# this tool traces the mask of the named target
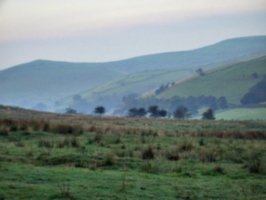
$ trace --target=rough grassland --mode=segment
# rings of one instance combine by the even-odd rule
[[[202,121],[198,120],[182,121],[167,119],[143,119],[95,117],[75,115],[58,115],[4,107],[0,107],[0,199],[140,199],[234,199],[238,200],[249,199],[266,199],[266,168],[265,164],[266,158],[265,146],[266,134],[266,125],[264,121]]]

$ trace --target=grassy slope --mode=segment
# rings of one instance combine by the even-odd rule
[[[191,68],[193,69],[204,66],[204,69],[209,69],[214,67],[218,65],[235,62],[248,58],[253,58],[251,57],[262,55],[266,53],[266,36],[256,36],[254,37],[250,37],[236,38],[223,41],[212,45],[197,49],[188,51],[163,53],[138,57],[116,62],[106,63],[105,66],[113,69],[122,70],[128,72],[137,72],[147,70],[161,69],[170,68]]]
[[[104,83],[113,79],[121,75],[119,72],[109,69],[95,67],[88,64],[45,61],[40,60],[17,66],[0,72],[0,90],[2,102],[11,102],[18,103],[24,100],[31,102],[53,102],[58,99],[68,95],[72,95]]]
[[[122,96],[129,93],[137,93],[141,94],[147,91],[152,90],[158,88],[162,84],[169,83],[173,82],[178,79],[182,79],[184,76],[188,76],[191,74],[190,70],[182,69],[167,69],[163,70],[158,70],[148,71],[126,75],[122,77],[95,88],[92,90],[82,93],[84,97],[90,100],[98,96],[112,95],[114,94]]]
[[[213,45],[190,51],[168,53],[145,56],[130,59],[118,62],[110,63],[106,63],[106,67],[111,67],[118,70],[143,71],[141,72],[127,75],[83,93],[82,94],[88,99],[92,99],[100,95],[104,96],[114,94],[122,96],[126,93],[141,93],[158,88],[162,84],[170,83],[174,81],[178,81],[195,73],[195,70],[201,67],[205,70],[213,69],[220,65],[236,62],[240,60],[246,60],[255,56],[265,55],[266,51],[266,37],[250,37],[248,38],[242,38],[227,40]],[[157,68],[167,68],[163,70],[153,70]]]
[[[211,71],[204,76],[197,76],[189,80],[176,85],[170,88],[158,96],[158,98],[170,98],[176,96],[186,97],[191,95],[194,96],[207,95],[205,96],[211,95],[216,97],[225,96],[230,104],[231,103],[239,104],[240,100],[243,96],[249,89],[261,79],[256,79],[251,76],[255,71],[261,77],[266,73],[266,69],[265,65],[266,61],[266,56],[264,56],[259,58],[246,61],[220,68],[214,71]]]

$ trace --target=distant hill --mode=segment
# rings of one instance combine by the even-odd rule
[[[99,103],[109,105],[109,107],[113,107],[120,103],[123,96],[133,93],[143,94],[148,91],[153,90],[159,87],[163,84],[179,81],[196,74],[196,70],[200,68],[207,70],[213,69],[219,66],[226,66],[241,61],[247,60],[262,55],[266,55],[266,36],[259,36],[257,37],[253,37],[239,38],[227,40],[221,42],[213,45],[190,51],[167,53],[138,57],[118,62],[110,63],[109,64],[112,68],[120,71],[124,71],[128,70],[127,73],[131,71],[140,71],[138,72],[128,74],[92,89],[80,93],[85,99],[91,102],[95,101]],[[110,101],[110,97],[112,97],[112,101]],[[106,62],[106,67],[109,65]],[[71,100],[69,98],[67,102]],[[67,105],[67,103],[62,104]]]
[[[73,95],[80,94],[85,101],[95,102],[91,106],[101,103],[109,105],[109,107],[116,106],[121,103],[121,97],[130,93],[137,93],[141,94],[152,89],[155,89],[163,84],[181,80],[189,76],[193,75],[198,68],[205,70],[213,69],[219,66],[225,65],[261,56],[266,54],[266,36],[257,36],[255,37],[249,37],[237,38],[223,41],[216,44],[194,50],[178,52],[173,52],[142,56],[124,60],[104,63],[79,63],[59,62],[39,60],[24,64],[0,71],[0,103],[20,106],[28,108],[32,108],[35,104],[40,103],[46,104],[50,110],[63,109],[73,104],[72,99]]]
[[[154,97],[158,98],[170,99],[175,96],[185,97],[192,96],[211,95],[217,98],[224,96],[227,98],[228,102],[239,105],[240,104],[240,100],[248,90],[260,80],[266,73],[266,56],[261,57],[245,61],[240,62],[226,66],[221,67],[214,70],[206,71],[204,76],[197,75],[187,80],[181,82],[170,88],[169,88],[160,94]],[[258,76],[254,76],[255,73]]]
[[[88,89],[92,88],[109,81],[122,75],[123,74],[115,70],[91,66],[91,64],[83,63],[53,62],[55,61],[36,60],[30,63],[20,65],[1,71],[0,72],[0,104],[16,105],[29,108],[40,102],[44,104],[53,105],[57,100],[65,97],[66,96],[72,95]]]

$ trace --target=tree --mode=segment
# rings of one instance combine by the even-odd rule
[[[222,96],[218,99],[218,106],[222,109],[227,109],[228,107],[227,101],[226,97]]]
[[[102,106],[97,106],[94,111],[94,113],[101,115],[105,113],[105,108]]]
[[[208,108],[202,115],[202,119],[205,120],[215,120],[215,118],[213,110],[210,108]]]
[[[196,74],[197,73],[202,76],[205,75],[205,74],[202,68],[200,68],[196,70]]]
[[[158,113],[159,117],[166,117],[167,113],[167,111],[165,110],[160,110]]]
[[[148,109],[148,112],[151,113],[151,117],[155,117],[154,118],[158,117],[159,109],[158,111],[158,106],[154,105],[152,107],[151,105]]]
[[[144,117],[147,113],[145,109],[143,108],[139,108],[138,111],[138,116],[140,117]]]
[[[258,82],[257,84],[250,88],[248,92],[242,97],[241,101],[240,101],[242,105],[255,104],[261,103],[266,101],[266,79],[264,78],[263,80]]]
[[[129,109],[128,114],[129,117],[137,117],[138,115],[138,109],[134,107],[134,108]]]
[[[189,116],[189,112],[187,108],[183,106],[178,106],[178,108],[174,111],[173,116],[174,114],[174,118],[181,119],[185,119]]]
[[[134,107],[134,108],[129,109],[128,114],[129,117],[144,117],[146,114],[147,113],[145,109],[144,108],[140,108],[138,109]]]
[[[67,108],[66,110],[66,114],[77,114],[77,111],[71,108]]]

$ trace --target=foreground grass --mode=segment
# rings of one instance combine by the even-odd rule
[[[0,199],[156,199],[266,199],[266,170],[265,163],[266,159],[265,144],[266,123],[262,121],[179,121],[168,119],[103,118],[80,116],[27,113],[27,115],[13,115],[10,110],[10,119],[0,119]]]

